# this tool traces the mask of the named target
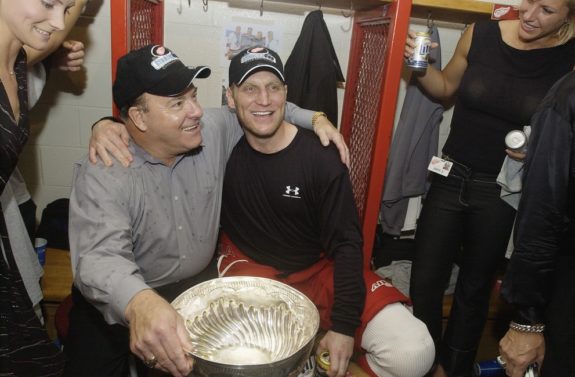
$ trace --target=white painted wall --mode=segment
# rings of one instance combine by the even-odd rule
[[[86,153],[92,122],[111,113],[110,23],[109,0],[91,0],[89,8],[72,32],[71,38],[83,40],[87,48],[85,70],[80,73],[70,74],[53,71],[42,97],[32,113],[32,134],[31,139],[22,156],[20,166],[32,195],[38,206],[38,217],[46,204],[56,199],[69,196],[72,175],[73,163]],[[287,59],[299,34],[307,11],[314,8],[286,5],[274,8],[282,12],[265,11],[261,17],[258,9],[239,8],[240,0],[222,1],[209,0],[208,10],[204,13],[202,1],[193,0],[190,7],[185,0],[165,0],[165,45],[177,52],[184,62],[191,65],[208,65],[213,69],[210,79],[198,81],[200,103],[205,107],[220,105],[222,78],[227,77],[227,67],[222,65],[220,44],[224,28],[231,23],[239,21],[265,25],[275,25],[283,29],[283,42],[278,52],[284,61]],[[343,16],[341,12],[324,9],[324,16],[344,73],[346,75],[351,34],[349,19]],[[463,26],[440,28],[444,65],[449,60]],[[447,112],[442,131],[442,141],[447,133],[450,116]],[[414,30],[423,27],[420,23],[413,23]],[[340,95],[340,110],[343,97],[342,89]],[[181,3],[181,13],[177,12]]]

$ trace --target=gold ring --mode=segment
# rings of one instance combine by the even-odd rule
[[[157,360],[155,356],[152,356],[150,359],[146,360],[144,360],[144,365],[148,367],[149,368],[154,368],[156,366],[157,362]]]

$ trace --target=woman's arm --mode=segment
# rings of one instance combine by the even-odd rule
[[[447,99],[454,95],[458,89],[463,75],[467,67],[467,58],[471,43],[474,26],[470,25],[464,32],[458,42],[453,56],[443,70],[438,70],[430,65],[424,73],[421,74],[413,73],[418,75],[418,79],[421,84],[427,93],[433,97],[440,100]],[[415,34],[410,32],[406,45],[406,54],[413,52]]]

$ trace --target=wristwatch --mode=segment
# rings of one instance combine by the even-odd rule
[[[315,127],[316,123],[318,119],[318,118],[322,117],[326,117],[327,119],[327,115],[323,112],[315,112],[312,117],[312,123],[311,121],[312,127]]]

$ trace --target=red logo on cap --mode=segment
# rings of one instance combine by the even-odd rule
[[[256,53],[265,52],[263,51],[267,52],[267,49],[257,46],[259,47],[255,47],[249,50],[250,53]]]
[[[164,46],[159,45],[155,45],[154,47],[153,45],[151,52],[153,56],[162,56],[166,54],[166,50]]]

